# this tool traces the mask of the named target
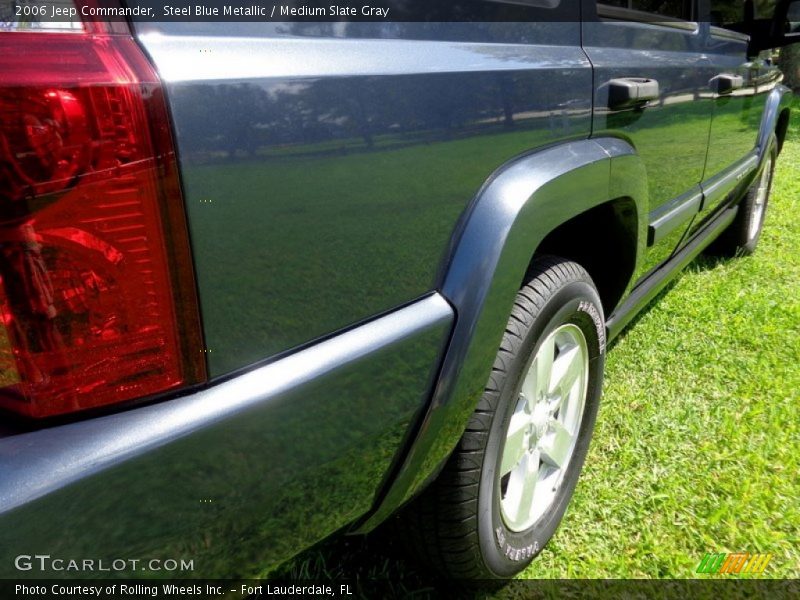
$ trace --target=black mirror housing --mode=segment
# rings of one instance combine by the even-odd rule
[[[750,22],[742,29],[751,36],[751,54],[756,54],[764,49],[776,48],[800,42],[800,0],[779,0],[772,19],[756,19]]]

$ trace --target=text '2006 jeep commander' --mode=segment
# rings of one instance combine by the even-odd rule
[[[773,60],[779,48],[800,40],[800,2],[603,0],[555,1],[388,2],[392,14],[346,20],[174,19],[130,9],[148,2],[59,2],[3,3],[0,36],[0,521],[3,577],[99,576],[20,566],[19,552],[63,557],[192,556],[198,577],[257,578],[334,532],[368,533],[395,514],[427,563],[453,579],[500,579],[519,573],[551,538],[573,493],[595,424],[608,344],[684,265],[705,249],[731,256],[756,250],[776,162],[788,128],[790,95]],[[144,577],[151,573],[126,566],[114,576]]]

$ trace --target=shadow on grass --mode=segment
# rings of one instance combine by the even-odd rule
[[[338,582],[343,581],[358,582],[362,587],[356,597],[411,598],[470,597],[474,595],[462,589],[456,592],[451,583],[436,580],[426,569],[411,558],[401,542],[392,534],[391,527],[385,527],[367,536],[334,536],[307,550],[269,574],[270,578],[293,581],[307,580]]]
[[[431,572],[414,559],[414,548],[408,549],[394,533],[397,528],[391,523],[368,536],[334,536],[305,551],[270,574],[270,578],[285,580],[346,581],[356,581],[365,583],[368,590],[380,590],[380,597],[387,598],[483,598],[492,596],[490,589],[470,589],[449,581],[437,580]],[[628,325],[610,344],[609,349],[615,346],[659,303],[686,274],[713,270],[730,262],[731,258],[702,253],[691,262],[658,293],[632,320]]]
[[[473,581],[444,579],[423,563],[414,549],[403,543],[401,532],[401,521],[391,519],[367,536],[335,535],[307,550],[269,574],[269,578],[285,581],[321,581],[336,584],[344,581],[356,583],[355,598],[391,600],[400,599],[490,600],[509,583],[501,581]]]

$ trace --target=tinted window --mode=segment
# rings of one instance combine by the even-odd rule
[[[618,8],[650,13],[655,15],[686,20],[690,20],[692,16],[692,0],[598,0],[598,5],[603,5]]]
[[[776,0],[755,0],[749,3],[744,0],[711,0],[711,22],[713,25],[728,26],[732,24],[741,23],[748,21],[748,11],[752,18],[772,18],[775,8]],[[746,9],[746,4],[751,4],[750,8]]]

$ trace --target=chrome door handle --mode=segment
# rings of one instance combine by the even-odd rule
[[[660,95],[659,81],[648,78],[630,77],[614,79],[608,82],[608,90],[609,94],[608,107],[611,109],[620,109],[634,107],[640,107],[649,101],[659,99]]]
[[[744,78],[740,75],[724,73],[712,78],[710,87],[719,95],[724,95],[731,94],[735,90],[743,88],[744,84]]]

